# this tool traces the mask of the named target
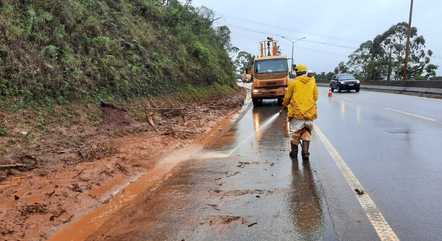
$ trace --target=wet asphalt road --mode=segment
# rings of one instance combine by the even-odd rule
[[[280,109],[273,104],[268,102],[264,107],[252,108],[222,136],[205,148],[208,153],[225,153],[241,145],[230,157],[216,157],[199,160],[188,160],[178,166],[176,173],[155,190],[144,193],[138,201],[122,211],[124,217],[111,221],[88,240],[156,240],[316,240],[333,241],[337,240],[374,241],[379,239],[367,216],[330,155],[315,133],[313,143],[311,163],[293,162],[288,158],[289,141],[285,117],[281,116],[266,129],[262,130],[263,123]],[[316,123],[332,143],[370,195],[400,240],[419,241],[433,241],[442,240],[442,208],[440,204],[442,197],[442,165],[438,150],[442,149],[442,101],[408,96],[369,92],[336,94],[332,99],[326,98],[326,89],[321,89],[321,98],[319,104],[320,117]]]

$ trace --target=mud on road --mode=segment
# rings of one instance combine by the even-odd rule
[[[282,115],[269,125],[268,129],[262,128],[281,108],[270,103],[266,107],[249,109],[240,120],[232,124],[228,131],[209,143],[201,154],[186,160],[177,165],[173,173],[154,190],[145,191],[124,208],[118,211],[85,240],[92,241],[109,241],[128,240],[132,241],[209,240],[309,240],[334,241],[338,240],[333,229],[325,201],[322,195],[314,167],[302,162],[292,162],[288,156],[288,137],[286,116]],[[235,150],[230,156],[204,154],[229,152]]]
[[[0,139],[1,144],[5,147],[7,143],[16,142],[12,147],[0,153],[0,240],[24,240],[28,241],[45,240],[61,226],[68,223],[92,209],[109,201],[115,193],[153,167],[161,155],[175,149],[183,147],[199,139],[226,117],[236,112],[243,105],[244,92],[240,91],[232,96],[223,96],[203,101],[192,101],[187,103],[169,99],[152,99],[146,102],[133,104],[137,107],[125,108],[103,103],[100,108],[85,107],[86,109],[98,111],[95,123],[81,121],[83,117],[79,114],[73,124],[68,126],[57,123],[48,124],[49,131],[39,136],[31,144],[18,141],[31,133],[20,118],[33,116],[29,113],[21,113],[21,117],[3,114],[2,118],[15,127],[13,137]]]

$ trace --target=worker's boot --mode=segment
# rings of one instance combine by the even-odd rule
[[[302,158],[304,162],[308,162],[309,160],[310,155],[309,150],[310,141],[302,141]]]
[[[289,155],[293,160],[297,160],[298,152],[298,144],[295,144],[291,143],[291,150],[289,154]]]

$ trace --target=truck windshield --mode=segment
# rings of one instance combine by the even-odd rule
[[[267,73],[284,72],[288,72],[288,63],[287,59],[276,59],[274,60],[266,60],[256,61],[256,73]]]

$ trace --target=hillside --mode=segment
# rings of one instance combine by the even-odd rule
[[[229,36],[221,29],[213,29],[211,17],[203,17],[193,6],[185,6],[177,1],[170,1],[166,4],[159,0],[62,0],[28,1],[1,0],[0,5],[0,90],[1,100],[12,100],[16,103],[47,102],[63,103],[84,98],[112,99],[116,97],[125,99],[140,96],[153,96],[164,93],[170,93],[186,85],[230,84],[233,79],[233,67],[227,51]]]
[[[237,112],[243,103],[245,92],[234,86],[234,68],[229,56],[230,43],[229,28],[212,26],[213,15],[209,9],[196,9],[176,1],[140,0],[49,0],[28,1],[0,0],[0,240],[44,241],[61,227],[91,210],[107,202],[130,183],[156,166],[162,156],[202,140],[213,130],[222,130],[231,116]]]

